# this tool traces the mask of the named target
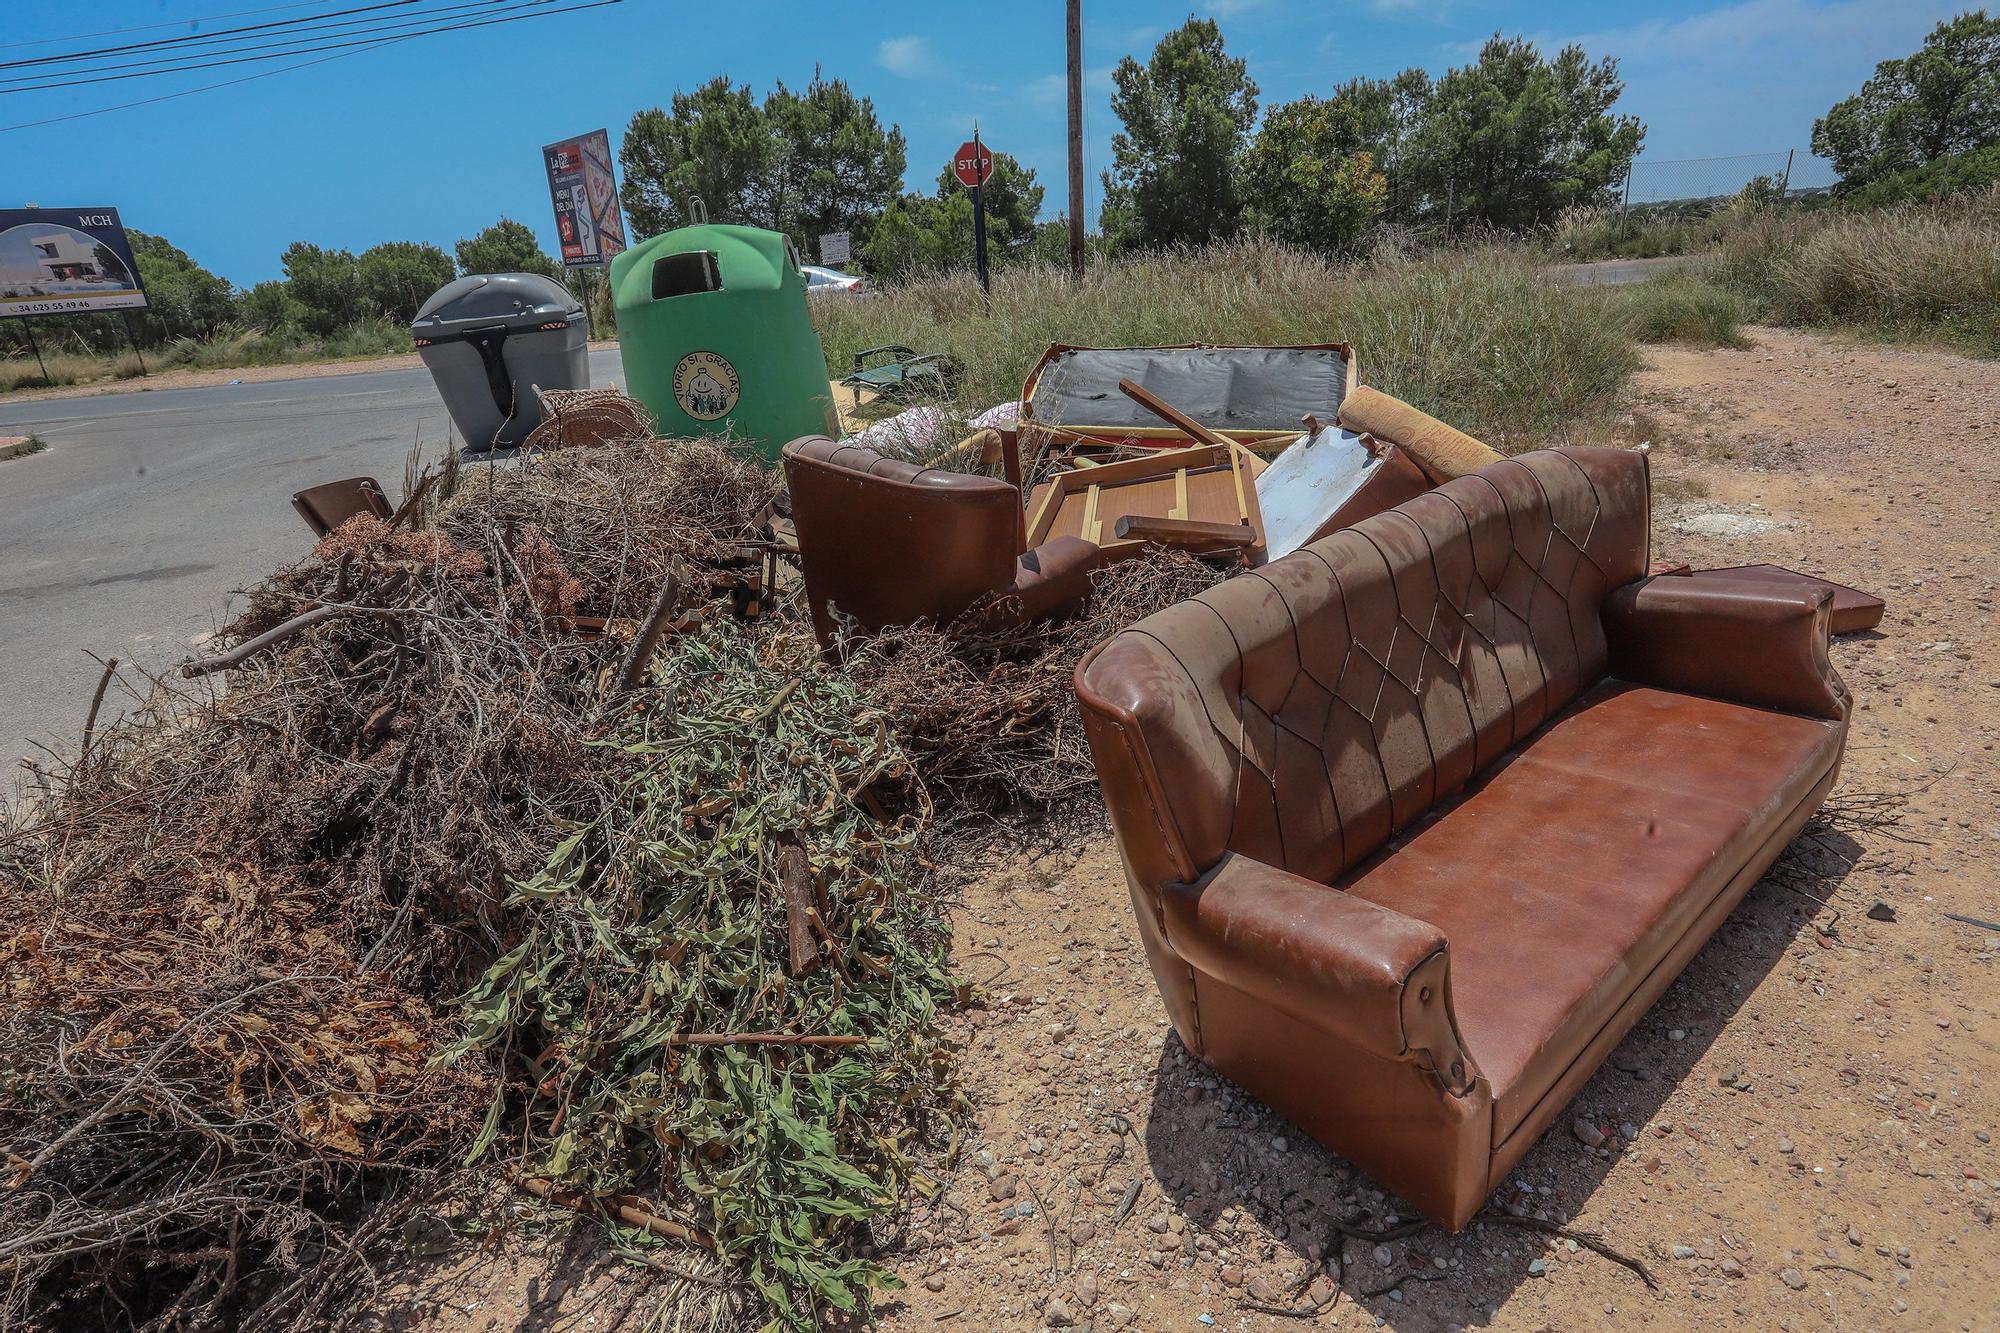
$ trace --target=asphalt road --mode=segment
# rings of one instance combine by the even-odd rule
[[[14,756],[38,754],[31,741],[72,751],[101,669],[85,653],[117,657],[156,672],[172,669],[229,618],[237,590],[309,550],[312,535],[290,506],[290,495],[311,484],[359,475],[374,476],[398,499],[407,459],[418,442],[432,459],[447,446],[447,417],[425,370],[413,369],[209,387],[0,404],[0,435],[39,433],[50,445],[44,453],[0,462],[0,790],[10,789]],[[620,372],[614,347],[591,353],[593,382],[607,383]],[[106,719],[125,701],[115,696],[106,703]]]

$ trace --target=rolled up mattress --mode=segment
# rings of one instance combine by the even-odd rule
[[[1350,391],[1338,409],[1338,424],[1345,429],[1394,444],[1407,452],[1438,483],[1470,473],[1501,459],[1502,455],[1478,440],[1392,396],[1364,385]]]

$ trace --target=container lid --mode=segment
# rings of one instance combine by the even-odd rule
[[[581,318],[582,306],[568,290],[550,277],[529,273],[471,274],[446,284],[425,301],[412,322],[411,331],[416,336],[434,338],[470,329],[499,325],[511,328],[533,328],[543,323]]]

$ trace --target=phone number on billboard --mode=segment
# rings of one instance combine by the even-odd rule
[[[27,315],[82,312],[129,307],[144,307],[144,297],[134,294],[123,297],[104,297],[63,300],[21,301],[0,301],[0,314],[17,316]]]

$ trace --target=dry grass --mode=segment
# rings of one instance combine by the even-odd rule
[[[1933,336],[1959,341],[1988,354],[2000,354],[2000,187],[1932,204],[1867,212],[1830,212],[1766,217],[1734,233],[1725,246],[1720,277],[1756,296],[1779,322],[1819,326],[1848,326],[1902,336]]]
[[[1268,243],[1242,243],[1210,249],[1125,258],[1094,265],[1077,285],[1060,266],[1030,265],[996,274],[990,308],[969,276],[932,278],[885,290],[869,301],[815,301],[814,308],[830,367],[843,372],[859,348],[898,342],[925,352],[948,352],[965,367],[958,397],[972,411],[1017,397],[1026,374],[1052,342],[1105,346],[1190,343],[1281,344],[1345,341],[1355,345],[1362,379],[1466,428],[1498,439],[1554,429],[1564,422],[1595,417],[1617,399],[1637,364],[1627,329],[1601,319],[1597,303],[1557,283],[1526,248],[1494,244],[1413,257],[1388,252],[1360,265],[1341,265]]]

